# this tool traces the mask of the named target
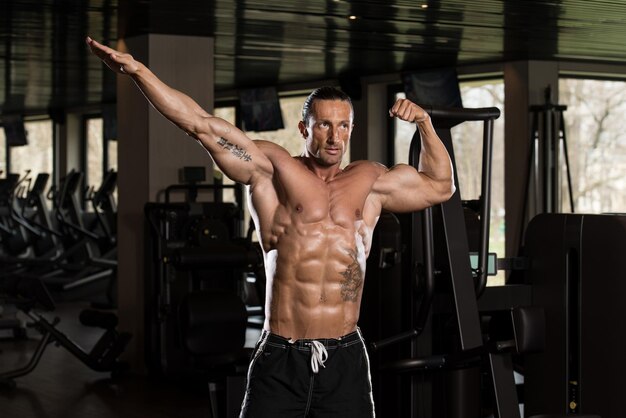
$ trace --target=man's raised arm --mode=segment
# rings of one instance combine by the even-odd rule
[[[453,194],[455,190],[451,160],[445,147],[436,133],[427,112],[417,105],[406,99],[399,99],[389,111],[389,115],[416,124],[421,136],[421,148],[418,170],[406,164],[398,164],[380,176],[374,187],[374,191],[379,195],[382,208],[395,212],[407,212],[416,211],[448,200]]]
[[[164,116],[189,135],[199,141],[208,151],[218,165],[228,177],[235,181],[247,184],[253,182],[256,176],[271,175],[273,169],[270,161],[250,139],[241,131],[231,124],[208,113],[188,96],[168,86],[159,79],[143,64],[133,59],[130,54],[122,53],[99,43],[88,37],[86,41],[93,53],[97,56],[114,72],[130,76],[150,103]]]

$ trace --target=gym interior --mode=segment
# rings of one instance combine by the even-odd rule
[[[134,56],[170,85],[188,94],[209,112],[233,123],[251,136],[277,142],[297,156],[303,148],[297,125],[304,99],[313,88],[334,85],[352,96],[355,125],[345,162],[369,159],[390,166],[398,163],[419,164],[420,137],[414,125],[387,116],[396,98],[408,97],[427,111],[453,162],[457,190],[449,201],[413,214],[383,213],[378,221],[367,266],[359,324],[367,343],[377,415],[384,418],[583,417],[621,418],[626,344],[626,275],[626,52],[626,4],[618,1],[380,1],[366,0],[252,1],[16,0],[0,4],[0,302],[0,416],[7,418],[237,417],[243,396],[248,362],[264,323],[265,282],[262,253],[248,211],[247,189],[224,176],[204,150],[153,109],[129,79],[109,71],[85,46],[86,36]]]

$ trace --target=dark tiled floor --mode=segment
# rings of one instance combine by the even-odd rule
[[[51,344],[47,348],[40,363],[32,373],[16,379],[17,387],[13,389],[0,388],[0,418],[111,418],[115,417],[134,418],[181,418],[211,418],[207,389],[202,388],[187,388],[173,382],[160,381],[156,379],[138,375],[130,375],[114,381],[109,374],[92,371],[66,350]],[[27,363],[38,342],[40,335],[35,329],[28,329],[28,340],[19,341],[6,337],[10,334],[2,331],[0,342],[0,371],[11,370]],[[59,328],[85,349],[89,351],[102,331],[82,326],[78,321],[78,314],[83,307],[79,303],[59,306],[56,312],[46,317],[60,316]],[[250,341],[255,339],[255,335],[248,335]]]

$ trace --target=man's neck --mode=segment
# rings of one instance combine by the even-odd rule
[[[331,166],[323,166],[317,163],[314,159],[307,156],[302,156],[301,159],[305,166],[319,178],[326,182],[331,180],[338,174],[342,172],[342,170],[339,163]]]

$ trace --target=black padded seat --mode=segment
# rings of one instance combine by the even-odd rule
[[[599,415],[587,415],[589,414],[581,415],[573,415],[553,414],[542,414],[538,415],[534,415],[528,418],[568,418],[572,417],[581,418],[601,418],[601,416]]]

